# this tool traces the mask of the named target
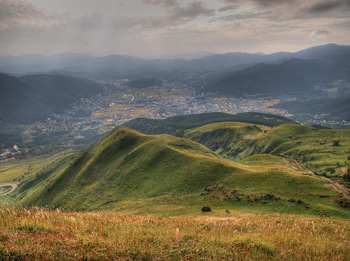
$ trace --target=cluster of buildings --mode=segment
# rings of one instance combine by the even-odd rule
[[[64,114],[60,115],[53,115],[45,121],[37,122],[32,129],[32,133],[28,132],[28,135],[47,135],[52,136],[64,132],[75,137],[84,138],[86,131],[92,131],[97,134],[106,132],[117,126],[135,118],[143,117],[148,118],[162,119],[174,116],[181,115],[204,113],[209,112],[220,112],[235,113],[251,111],[262,112],[269,112],[283,114],[281,111],[274,112],[268,107],[279,101],[272,99],[251,99],[220,97],[206,93],[196,94],[193,88],[181,83],[170,83],[164,82],[161,86],[157,86],[141,89],[133,89],[125,85],[124,80],[116,81],[105,82],[104,92],[93,97],[89,98],[83,98],[73,106],[71,110]]]
[[[1,160],[6,159],[10,157],[21,155],[22,153],[18,146],[17,145],[13,145],[13,146],[7,149],[6,150],[6,151],[0,154],[0,158]]]

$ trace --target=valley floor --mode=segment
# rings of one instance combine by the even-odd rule
[[[119,214],[110,212],[100,213],[87,213],[63,212],[38,208],[20,208],[3,205],[0,210],[0,260],[162,260],[346,260],[350,256],[349,241],[350,221],[315,217],[288,215],[222,213],[205,213],[189,217],[169,217],[142,215]]]

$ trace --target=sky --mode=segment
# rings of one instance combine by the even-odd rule
[[[144,57],[156,57],[199,52],[224,53],[228,52],[271,53],[282,51],[293,52],[313,46],[331,43],[350,45],[350,0],[173,0],[0,0],[0,55],[16,55],[35,54],[52,55],[66,52],[85,53],[98,56],[116,54]]]

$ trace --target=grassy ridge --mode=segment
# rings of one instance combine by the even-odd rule
[[[223,122],[242,122],[256,124],[260,124],[268,126],[277,126],[286,123],[293,123],[293,121],[287,118],[281,116],[263,113],[259,113],[251,112],[235,114],[236,115],[218,112],[206,113],[191,115],[176,116],[162,120],[139,118],[126,123],[123,126],[131,128],[146,134],[170,134],[176,136],[182,137],[187,129],[194,128],[212,123]]]
[[[61,162],[60,167],[54,166],[45,170],[34,180],[22,183],[12,196],[25,205],[50,206],[76,210],[115,210],[120,212],[144,214],[151,213],[166,215],[178,215],[198,213],[203,205],[209,205],[217,209],[237,209],[246,212],[294,213],[316,215],[325,214],[333,216],[348,217],[348,210],[340,207],[335,201],[338,197],[337,193],[320,178],[313,176],[309,176],[307,172],[292,166],[282,158],[269,155],[259,155],[240,163],[227,160],[200,144],[187,139],[164,135],[148,136],[126,128],[119,128],[103,140],[79,156],[74,162]]]
[[[313,217],[282,215],[250,215],[238,213],[227,214],[220,212],[199,215],[195,217],[169,217],[134,215],[125,215],[108,212],[104,213],[84,213],[52,211],[39,208],[10,208],[6,206],[0,206],[0,260],[148,260],[346,260],[350,254],[350,250],[348,246],[350,225],[347,221]]]
[[[206,125],[196,128],[190,129],[186,131],[184,137],[193,140],[202,144],[223,156],[227,157],[231,150],[241,139],[246,138],[260,134],[272,128],[262,125],[255,125],[246,123],[226,122],[216,123]]]
[[[350,160],[350,130],[317,129],[306,126],[291,124],[286,124],[275,127],[271,129],[270,128],[249,124],[220,123],[216,124],[212,124],[192,129],[186,131],[185,137],[198,142],[217,152],[223,156],[235,160],[241,160],[250,156],[258,154],[270,154],[284,157],[298,162],[304,167],[319,175],[330,177],[348,186],[348,182],[343,178],[349,170]]]

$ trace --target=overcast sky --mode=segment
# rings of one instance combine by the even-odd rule
[[[321,44],[333,43],[350,45],[350,0],[182,0],[0,0],[0,55],[47,54],[56,54],[66,52],[85,53],[97,55],[120,54],[148,57],[157,55],[202,52],[224,53],[229,52],[258,52],[271,53],[279,51],[295,51]]]

